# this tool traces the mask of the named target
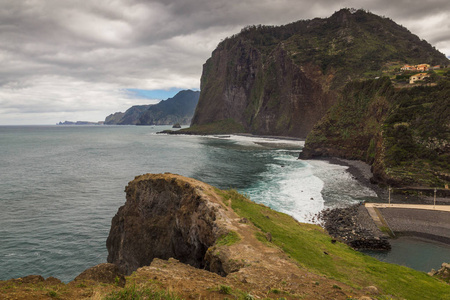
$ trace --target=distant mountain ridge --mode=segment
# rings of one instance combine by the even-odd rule
[[[238,34],[221,42],[204,65],[202,74],[200,99],[192,121],[193,127],[210,126],[223,133],[224,123],[232,130],[241,130],[254,134],[305,137],[336,101],[343,86],[350,81],[381,77],[391,62],[415,64],[424,63],[447,65],[449,61],[445,56],[428,43],[414,35],[405,28],[390,20],[362,10],[342,9],[328,18],[300,21],[279,27],[269,26],[251,26],[244,29]]]
[[[162,101],[154,105],[143,105],[133,106],[123,113],[124,112],[117,112],[106,117],[105,121],[105,125],[172,125],[178,123],[184,125],[189,125],[195,110],[199,97],[199,91],[183,90],[178,93],[172,98]]]

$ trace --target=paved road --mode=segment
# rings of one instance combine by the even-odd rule
[[[391,204],[371,203],[365,203],[366,208],[372,207],[375,208],[394,208],[413,209],[430,210],[439,211],[443,211],[450,212],[450,205],[435,205],[437,206],[431,205],[411,204]]]
[[[378,228],[387,227],[394,233],[406,234],[436,240],[450,245],[450,205],[421,205],[399,204],[390,204],[366,203],[365,206]]]

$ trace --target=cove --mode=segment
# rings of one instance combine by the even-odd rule
[[[361,252],[369,255],[381,261],[403,265],[419,271],[428,272],[432,269],[438,270],[443,262],[450,262],[450,245],[426,239],[409,236],[404,236],[392,239],[390,241],[392,248],[390,252],[364,251]]]

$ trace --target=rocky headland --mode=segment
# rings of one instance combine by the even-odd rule
[[[107,243],[109,263],[101,264],[85,271],[67,285],[52,277],[46,279],[36,275],[0,282],[0,294],[3,299],[119,299],[131,294],[150,298],[164,295],[174,297],[208,299],[223,299],[232,297],[238,299],[278,298],[295,299],[372,299],[389,296],[394,299],[428,299],[420,293],[429,293],[429,299],[449,299],[448,285],[414,270],[379,262],[367,256],[361,255],[327,234],[320,226],[299,223],[289,216],[274,211],[267,207],[253,203],[233,190],[223,191],[193,179],[167,173],[163,174],[148,174],[137,177],[126,186],[126,201],[113,218]],[[416,280],[416,285],[405,284]]]
[[[262,135],[279,135],[305,138],[332,106],[347,92],[344,88],[348,83],[381,77],[406,63],[424,61],[435,64],[448,65],[449,60],[432,46],[389,18],[382,17],[363,10],[341,9],[328,18],[316,18],[309,20],[302,20],[281,26],[248,26],[239,33],[222,41],[203,66],[200,97],[192,122],[192,131],[202,132],[206,128],[213,133],[229,133],[244,132]],[[346,128],[356,126],[350,122]],[[361,141],[365,142],[367,136],[362,136]],[[375,111],[374,115],[381,114]],[[355,140],[356,145],[360,142]]]

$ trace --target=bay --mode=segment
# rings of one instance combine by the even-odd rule
[[[106,261],[107,253],[105,244],[112,218],[119,208],[125,201],[124,186],[139,174],[169,172],[195,178],[222,189],[234,188],[247,195],[254,201],[291,215],[302,222],[309,222],[312,216],[324,208],[342,206],[375,198],[375,193],[354,180],[344,167],[321,161],[302,161],[297,159],[304,142],[298,141],[236,136],[184,136],[162,135],[155,133],[171,127],[164,126],[0,126],[0,246],[0,281],[38,273],[45,277],[54,276],[67,283],[87,268]]]

